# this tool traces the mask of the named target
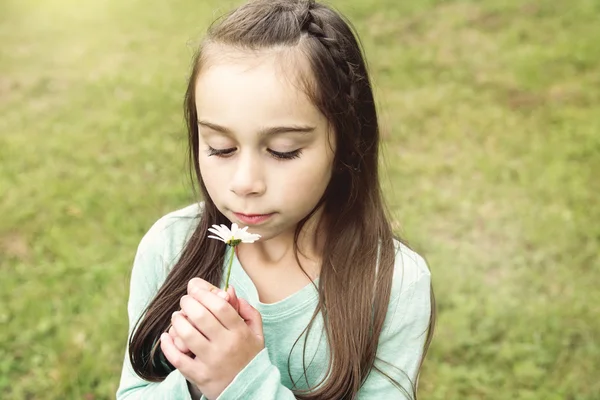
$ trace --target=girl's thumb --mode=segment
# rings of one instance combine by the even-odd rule
[[[246,300],[242,298],[238,298],[239,306],[239,314],[244,320],[248,327],[258,336],[263,337],[263,332],[262,317],[259,311],[250,305]]]
[[[234,287],[231,284],[226,292],[229,294],[229,302],[239,315],[239,307],[240,309],[239,300],[237,294]]]

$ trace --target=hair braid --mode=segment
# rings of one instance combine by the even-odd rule
[[[358,98],[358,89],[356,83],[360,76],[356,72],[357,66],[348,61],[349,57],[345,53],[345,49],[351,48],[350,44],[345,42],[345,37],[328,24],[324,23],[320,15],[320,11],[326,12],[328,10],[321,7],[312,0],[306,1],[306,12],[305,17],[301,23],[301,31],[305,32],[310,36],[318,40],[328,51],[334,63],[338,68],[340,81],[340,90],[345,91],[350,101],[349,106],[353,107]]]
[[[337,71],[334,79],[329,82],[333,85],[333,89],[344,102],[339,103],[342,107],[335,111],[345,117],[347,126],[343,129],[349,132],[355,132],[356,136],[352,137],[345,143],[350,149],[340,161],[341,170],[348,168],[356,172],[361,170],[361,161],[358,155],[363,153],[363,144],[359,133],[365,122],[360,120],[360,114],[357,109],[364,100],[360,98],[365,89],[370,90],[368,82],[360,72],[360,65],[351,61],[360,59],[360,54],[353,53],[358,47],[349,40],[353,37],[351,32],[341,32],[336,27],[329,23],[331,10],[312,0],[302,1],[301,17],[299,18],[300,30],[323,47],[333,70]]]

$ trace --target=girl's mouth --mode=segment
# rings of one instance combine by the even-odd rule
[[[239,221],[242,222],[247,225],[255,225],[260,224],[268,220],[275,213],[267,214],[247,214],[235,213],[234,211],[234,214]]]

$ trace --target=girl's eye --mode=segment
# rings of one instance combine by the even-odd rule
[[[278,152],[269,149],[268,151],[277,159],[282,160],[288,160],[292,159],[299,158],[301,154],[301,149],[293,150],[295,151],[285,152]]]
[[[226,157],[232,154],[236,149],[237,148],[219,149],[215,149],[209,146],[208,147],[208,156]]]
[[[268,148],[268,152],[275,158],[279,160],[288,160],[292,159],[299,158],[301,153],[301,149],[296,150],[288,152],[279,152],[269,149]],[[236,150],[236,148],[219,149],[215,149],[209,146],[208,147],[208,155],[211,156],[224,157],[228,157],[232,155]]]

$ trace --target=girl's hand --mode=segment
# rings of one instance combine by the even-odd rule
[[[172,322],[174,332],[186,348],[197,356],[192,358],[181,351],[175,344],[170,334],[162,334],[161,339],[161,349],[168,360],[174,366],[209,399],[216,399],[235,377],[264,347],[262,320],[259,312],[242,299],[237,299],[239,314],[228,301],[211,291],[195,287],[190,289],[191,295],[184,296],[181,300],[181,308],[186,317],[179,313],[174,314]],[[222,296],[228,297],[228,294],[221,291]]]
[[[198,290],[207,290],[216,293],[222,292],[222,290],[208,282],[200,278],[197,277],[189,280],[187,289],[188,295],[192,295],[192,293]],[[237,297],[234,288],[230,285],[227,291],[229,297],[228,301],[239,314],[239,305]]]
[[[221,290],[215,286],[204,280],[196,277],[190,280],[188,284],[188,294],[196,290],[207,290],[216,293],[221,292]],[[168,331],[175,345],[179,351],[193,358],[195,356],[185,344],[181,338],[177,334],[176,330],[171,326]],[[239,302],[234,287],[230,285],[227,291],[228,295],[226,299],[239,314]],[[178,311],[175,313],[181,313],[184,317],[188,316],[182,311]]]

